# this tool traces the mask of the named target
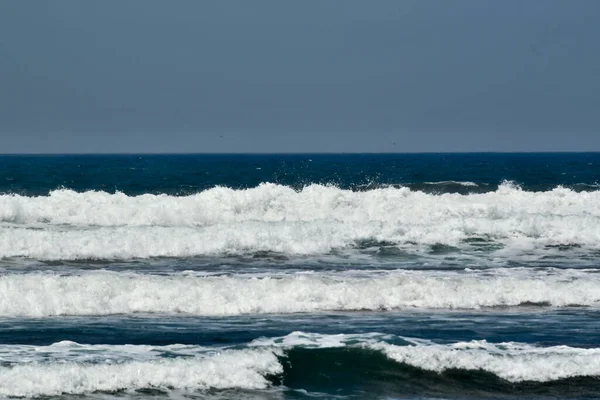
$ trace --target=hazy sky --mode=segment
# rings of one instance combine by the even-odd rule
[[[600,151],[600,0],[375,0],[233,1],[71,0],[49,1],[7,0],[0,2],[0,153],[25,152],[286,152],[539,151],[572,150]]]

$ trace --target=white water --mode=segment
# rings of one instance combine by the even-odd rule
[[[40,347],[34,349],[17,346],[16,353],[36,360],[29,362],[22,360],[15,366],[0,366],[0,396],[23,397],[52,396],[64,394],[80,394],[101,391],[110,391],[148,389],[193,391],[209,389],[265,389],[269,384],[264,376],[281,374],[283,369],[273,351],[261,349],[251,350],[224,350],[216,353],[188,358],[158,358],[150,352],[174,350],[162,348],[147,348],[150,346],[130,346],[123,359],[123,346],[85,346],[65,343],[59,345]],[[5,357],[11,346],[1,346],[0,353]],[[89,357],[84,354],[89,352],[96,358],[94,363],[89,363]],[[68,356],[72,351],[84,353]],[[56,357],[59,352],[67,353],[62,357]]]
[[[543,251],[547,245],[577,245],[589,250],[600,250],[600,192],[576,192],[561,187],[544,193],[527,192],[505,183],[495,192],[468,195],[450,194],[435,195],[412,191],[406,188],[389,188],[358,192],[317,185],[308,186],[300,191],[272,184],[263,184],[255,188],[246,190],[215,188],[191,196],[145,195],[130,197],[121,193],[54,191],[48,196],[31,197],[0,195],[0,257],[21,257],[45,260],[68,259],[123,259],[153,257],[185,257],[198,255],[239,254],[266,251],[295,255],[323,254],[336,249],[351,248],[364,241],[385,242],[415,247],[437,244],[465,247],[464,240],[478,237],[505,247],[497,256]]]
[[[45,346],[23,345],[0,345],[0,361],[6,365],[35,364],[47,362],[70,363],[100,363],[104,364],[121,363],[132,361],[142,362],[159,360],[163,355],[171,358],[180,357],[209,357],[218,354],[220,349],[209,347],[176,344],[163,346],[141,345],[95,345],[81,344],[67,340]]]
[[[257,339],[249,344],[249,348],[233,350],[185,345],[156,346],[110,345],[85,345],[72,342],[61,342],[48,346],[0,345],[0,396],[32,397],[150,389],[191,392],[209,389],[264,389],[270,385],[265,377],[283,374],[283,368],[277,357],[285,357],[286,351],[298,347],[317,349],[336,347],[344,347],[380,351],[392,360],[419,368],[440,373],[450,369],[485,371],[512,382],[534,381],[545,382],[573,377],[600,376],[600,348],[587,349],[564,346],[539,347],[517,342],[491,343],[484,340],[441,344],[421,339],[398,337],[376,333],[327,335],[301,332],[295,332],[283,337]],[[389,344],[391,340],[402,341],[405,345]]]
[[[441,309],[448,308],[475,309],[484,307],[513,306],[530,303],[542,303],[557,307],[580,305],[597,307],[600,303],[600,275],[576,270],[553,270],[502,269],[496,270],[461,272],[413,271],[322,274],[290,274],[272,277],[222,276],[202,277],[191,275],[154,276],[145,274],[102,272],[92,272],[66,276],[53,273],[12,274],[0,276],[0,316],[100,315],[140,313],[190,314],[195,315],[225,315],[310,312],[332,310],[385,310],[411,307]]]
[[[486,371],[511,382],[531,381],[544,382],[580,376],[600,376],[600,349],[596,348],[590,349],[574,348],[567,346],[537,347],[520,343],[501,343],[497,344],[489,343],[484,340],[479,341],[463,342],[447,345],[436,344],[426,341],[414,341],[415,345],[411,346],[398,346],[385,343],[369,344],[368,348],[382,351],[390,358],[396,361],[434,372],[441,372],[451,369],[460,369],[476,371]]]

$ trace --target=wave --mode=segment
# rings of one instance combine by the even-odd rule
[[[459,228],[449,225],[393,226],[377,222],[358,224],[338,222],[316,223],[269,223],[256,221],[234,224],[222,224],[198,228],[174,227],[127,227],[83,229],[61,228],[53,229],[12,227],[0,229],[0,259],[51,261],[103,260],[107,261],[164,258],[243,256],[269,254],[279,257],[310,257],[328,255],[354,256],[388,254],[430,256],[452,252],[467,257],[490,258],[500,260],[532,257],[536,259],[564,256],[567,250],[594,258],[600,254],[600,222],[589,220],[575,225],[563,220],[566,226],[544,227],[538,222],[523,223],[520,232],[500,222],[493,224],[491,228],[496,231],[494,237],[482,229],[475,233],[467,226]]]
[[[490,343],[485,340],[478,340],[445,344],[439,344],[429,340],[403,337],[395,337],[376,333],[364,334],[350,334],[326,335],[301,332],[294,332],[284,337],[274,338],[260,338],[249,345],[257,348],[268,347],[291,349],[298,347],[313,349],[321,349],[347,347],[368,349],[381,352],[394,361],[424,370],[440,373],[451,370],[485,371],[510,382],[519,382],[526,381],[545,382],[581,376],[600,376],[600,348],[585,349],[566,346],[540,347],[518,342]],[[385,341],[394,340],[403,344],[392,344]]]
[[[534,271],[509,269],[505,270],[470,272],[444,272],[404,271],[363,274],[343,273],[331,274],[286,274],[271,277],[174,275],[166,276],[129,273],[93,272],[76,275],[63,275],[52,273],[9,274],[0,277],[0,316],[22,316],[39,317],[63,315],[102,315],[144,313],[181,314],[212,316],[228,315],[330,311],[385,310],[408,308],[441,309],[477,309],[490,307],[535,306],[567,307],[572,306],[598,307],[600,303],[600,275],[571,270]]]
[[[527,192],[505,183],[495,192],[468,195],[452,194],[435,195],[403,188],[389,188],[357,192],[319,185],[310,185],[299,191],[273,184],[263,184],[254,189],[238,190],[218,187],[190,196],[149,195],[129,196],[121,193],[89,192],[79,193],[69,190],[52,191],[49,196],[29,197],[14,195],[0,195],[0,258],[22,257],[42,260],[121,259],[156,257],[187,257],[191,256],[275,252],[290,255],[316,255],[339,250],[360,248],[362,243],[380,243],[412,249],[440,245],[479,250],[482,242],[501,247],[505,254],[545,252],[550,247],[582,247],[593,251],[600,249],[600,192],[577,192],[562,187],[546,192]]]
[[[18,224],[72,225],[83,226],[203,226],[221,223],[233,223],[247,221],[282,222],[310,222],[324,220],[369,222],[367,221],[416,221],[427,223],[432,217],[456,216],[496,220],[528,215],[561,217],[576,216],[599,216],[600,192],[577,192],[567,188],[559,187],[547,192],[527,192],[509,182],[501,184],[495,192],[465,195],[455,194],[429,194],[404,187],[396,188],[392,187],[369,190],[360,192],[313,184],[298,190],[285,186],[266,183],[250,189],[232,189],[224,187],[215,187],[190,196],[178,196],[146,194],[132,197],[122,193],[111,194],[99,191],[77,192],[67,189],[51,191],[48,196],[29,197],[18,195],[0,195],[0,221]],[[448,182],[427,182],[431,185],[442,184],[476,185],[471,182]],[[429,215],[432,211],[440,215]]]
[[[268,350],[226,350],[204,356],[169,358],[161,358],[153,357],[149,360],[131,360],[115,359],[114,355],[101,353],[95,356],[103,360],[94,363],[86,362],[66,361],[48,357],[46,350],[53,351],[52,346],[35,348],[39,360],[40,354],[46,354],[46,360],[7,366],[0,364],[0,396],[21,397],[57,396],[63,394],[82,394],[96,392],[108,392],[149,389],[167,391],[177,390],[190,391],[213,389],[263,389],[269,386],[268,376],[282,373],[283,369],[275,353]],[[95,346],[83,346],[83,351],[92,352],[103,351]]]
[[[443,393],[467,391],[492,392],[540,393],[555,388],[557,383],[575,379],[580,392],[587,386],[592,393],[599,388],[596,377],[600,376],[600,350],[558,346],[541,347],[523,343],[490,343],[484,340],[443,344],[426,340],[373,333],[350,335],[328,335],[294,332],[284,337],[262,338],[236,348],[204,348],[180,345],[160,346],[134,346],[84,345],[71,342],[62,342],[47,346],[0,346],[0,354],[7,360],[0,363],[0,396],[15,397],[32,397],[143,390],[193,392],[230,389],[259,390],[280,386],[292,390],[316,389],[323,393],[346,391],[350,381],[375,390],[392,388],[395,392],[404,393],[416,392],[430,394],[436,390]],[[573,388],[568,383],[561,394],[572,393]]]
[[[443,181],[408,182],[398,183],[389,183],[383,184],[374,182],[366,184],[358,185],[354,190],[368,190],[392,188],[402,189],[403,188],[407,188],[413,191],[417,191],[437,195],[446,193],[449,194],[461,194],[465,195],[469,194],[484,193],[491,192],[497,189],[498,185],[491,185],[487,183],[483,183],[479,184],[471,181],[464,181],[447,180]]]
[[[447,186],[451,186],[455,185],[467,187],[476,187],[480,186],[476,183],[469,181],[455,181],[450,180],[446,181],[428,182],[423,182],[424,185],[429,185],[440,186],[444,187]]]
[[[545,382],[584,376],[593,377],[600,376],[600,349],[584,349],[565,346],[556,346],[542,348],[520,343],[489,343],[484,340],[458,343],[443,345],[420,340],[412,340],[414,345],[400,346],[383,343],[368,345],[370,349],[379,350],[395,361],[413,366],[421,369],[440,373],[450,370],[485,371],[510,382],[519,382],[526,381]]]

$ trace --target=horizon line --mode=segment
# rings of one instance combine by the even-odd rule
[[[426,155],[443,154],[447,155],[452,154],[593,154],[600,153],[600,150],[586,151],[575,150],[547,151],[542,151],[425,151],[403,152],[98,152],[94,153],[90,152],[39,152],[21,153],[17,152],[11,153],[0,153],[1,157],[8,156],[117,156],[140,155],[154,156],[183,155],[196,155],[200,156],[221,155],[238,155],[242,156],[263,155]]]

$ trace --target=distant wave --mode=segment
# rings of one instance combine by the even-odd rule
[[[190,196],[149,195],[129,196],[122,193],[55,191],[48,196],[35,197],[0,195],[0,258],[21,257],[44,260],[69,259],[120,259],[271,252],[293,255],[323,254],[339,249],[354,248],[365,242],[378,242],[411,247],[441,245],[460,247],[473,240],[492,242],[509,250],[543,249],[547,246],[581,246],[600,250],[600,192],[577,192],[563,187],[546,192],[528,192],[506,182],[497,191],[479,194],[429,194],[404,188],[387,188],[359,192],[318,185],[308,186],[299,191],[283,186],[265,183],[253,189],[239,190],[218,187]]]
[[[480,188],[480,184],[471,181],[462,181],[446,180],[444,181],[407,182],[397,183],[377,183],[375,182],[357,185],[356,188],[370,190],[390,188],[408,188],[414,191],[422,191],[430,193],[432,192],[437,194],[444,193],[457,193],[468,194],[472,192],[489,192],[493,190],[478,190],[475,188]],[[490,185],[486,183],[482,183],[481,185],[485,187]]]
[[[568,186],[571,188],[577,191],[595,191],[600,189],[600,184],[598,183],[576,183]]]
[[[436,185],[442,186],[457,185],[467,187],[476,187],[480,186],[476,183],[468,181],[453,181],[448,181],[429,182],[425,182],[422,184],[429,185]]]
[[[62,315],[100,315],[142,313],[182,314],[219,316],[224,315],[313,312],[322,311],[388,310],[406,308],[450,309],[477,309],[487,307],[504,307],[525,305],[562,307],[571,306],[587,306],[598,307],[600,303],[600,275],[573,270],[552,270],[503,269],[494,271],[468,272],[401,271],[364,274],[356,273],[316,274],[286,274],[276,277],[221,276],[201,277],[190,275],[157,276],[142,274],[104,272],[91,272],[78,275],[61,275],[54,273],[9,274],[0,277],[0,316],[16,316],[39,317]]]

